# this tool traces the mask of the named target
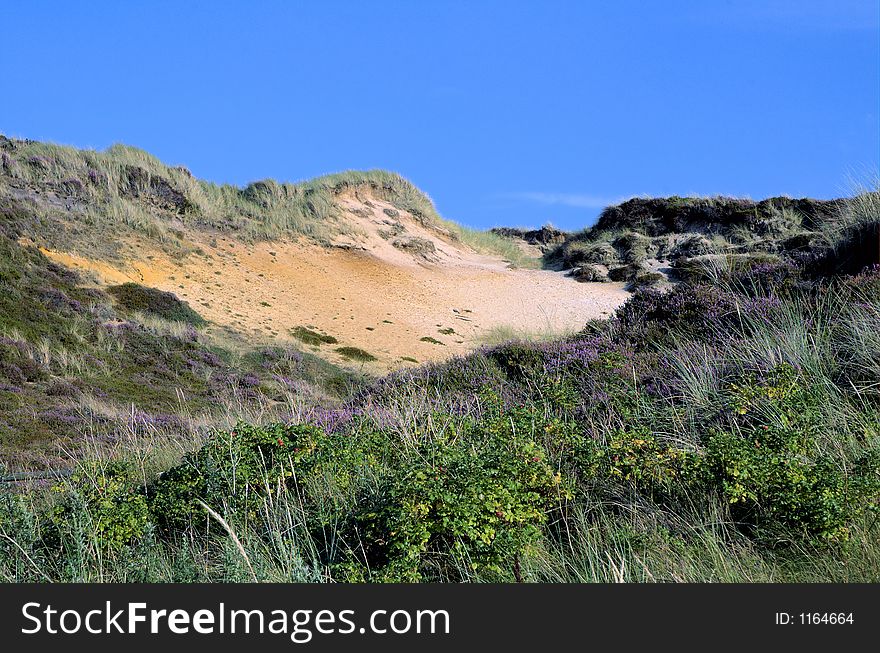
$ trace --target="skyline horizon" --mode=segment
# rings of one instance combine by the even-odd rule
[[[672,197],[693,198],[726,198],[747,200],[757,202],[780,197],[800,199],[830,200],[852,196],[866,191],[871,192],[880,191],[880,173],[870,172],[847,174],[839,192],[823,196],[777,193],[756,197],[744,194],[690,192],[667,194],[635,193],[601,201],[593,196],[583,199],[576,194],[527,192],[497,194],[499,198],[520,196],[524,199],[535,199],[540,202],[544,199],[538,196],[547,195],[547,204],[552,204],[557,197],[564,203],[569,200],[571,206],[596,211],[591,219],[582,225],[567,228],[561,227],[551,219],[522,224],[500,223],[488,226],[475,226],[443,212],[431,190],[420,186],[402,171],[373,168],[396,174],[411,182],[432,201],[442,217],[467,227],[486,230],[501,228],[539,229],[545,226],[551,226],[565,231],[574,232],[593,226],[603,210],[634,199],[659,199]],[[270,180],[284,184],[300,184],[325,176],[360,170],[352,168],[330,170],[310,177],[291,179],[268,177],[254,177],[239,183],[206,178],[194,172],[186,161],[173,161],[165,160],[150,151],[135,144],[118,141],[102,147],[86,146],[73,143],[31,138],[24,135],[11,133],[0,130],[0,136],[16,140],[39,142],[86,151],[104,151],[118,145],[141,150],[154,157],[168,167],[185,167],[199,180],[219,185],[230,185],[242,189],[253,183]]]
[[[607,201],[632,196],[836,197],[847,193],[849,177],[874,180],[880,171],[880,5],[862,0],[670,0],[661,4],[625,0],[613,3],[557,1],[509,3],[496,0],[413,4],[392,0],[367,5],[349,0],[305,4],[267,0],[255,8],[223,0],[208,6],[159,0],[147,4],[98,1],[82,6],[40,0],[0,6],[0,20],[8,26],[0,72],[10,93],[0,109],[0,130],[34,139],[103,149],[118,141],[146,150],[163,161],[185,163],[199,178],[240,186],[257,179],[302,180],[341,170],[385,169],[398,172],[434,198],[441,215],[476,228],[550,222],[571,230],[590,224]]]

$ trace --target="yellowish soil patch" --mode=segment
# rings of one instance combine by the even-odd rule
[[[348,196],[342,205],[361,214],[346,213],[355,233],[330,248],[295,242],[246,244],[228,237],[193,236],[205,255],[191,255],[182,261],[172,260],[160,252],[141,248],[142,258],[117,266],[61,252],[46,252],[51,258],[74,268],[87,269],[109,284],[131,281],[173,292],[189,302],[200,314],[219,325],[257,338],[292,340],[291,329],[301,326],[336,337],[340,344],[319,346],[319,354],[335,362],[346,363],[334,350],[341,346],[359,347],[380,359],[364,365],[371,371],[380,372],[410,364],[404,358],[426,361],[447,358],[479,347],[482,334],[499,326],[525,331],[576,331],[589,319],[607,316],[629,296],[620,284],[581,284],[555,271],[511,269],[499,258],[478,254],[451,239],[447,233],[428,230],[404,213],[392,219],[382,211],[391,206],[374,199],[367,204]],[[428,256],[415,255],[394,246],[387,233],[398,222],[405,230],[397,237],[430,240],[435,248]],[[443,344],[422,340],[428,337]]]

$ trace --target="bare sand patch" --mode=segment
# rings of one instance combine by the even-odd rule
[[[142,246],[142,256],[123,265],[91,260],[61,252],[46,252],[53,259],[75,268],[88,269],[108,284],[131,280],[177,294],[207,319],[220,326],[263,340],[294,340],[291,331],[301,326],[334,337],[339,344],[322,344],[311,347],[329,360],[378,372],[425,361],[444,359],[477,348],[484,334],[501,326],[524,332],[571,332],[581,329],[588,319],[609,316],[628,296],[622,284],[579,283],[557,271],[511,269],[501,258],[475,253],[441,230],[429,229],[384,202],[342,198],[353,232],[327,248],[305,242],[266,242],[250,244],[222,236],[193,235],[193,240],[205,253],[176,261]],[[340,346],[358,347],[378,358],[374,363],[352,363],[333,351]],[[394,241],[404,239],[430,242],[427,253],[414,253]]]

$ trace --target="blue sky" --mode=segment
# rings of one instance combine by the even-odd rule
[[[293,181],[348,168],[386,168],[400,172],[429,193],[445,216],[473,226],[554,224],[574,229],[591,223],[603,205],[631,195],[729,194],[759,198],[772,195],[831,197],[846,193],[848,177],[869,178],[880,166],[880,10],[878,0],[581,1],[357,2],[31,2],[2,3],[0,133],[100,149],[119,141],[142,147],[171,164],[185,164],[199,177],[238,184],[267,177]]]

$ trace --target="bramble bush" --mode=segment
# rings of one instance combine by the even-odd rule
[[[55,486],[55,491],[61,494],[61,500],[55,504],[50,513],[47,540],[51,543],[59,543],[66,539],[84,537],[97,548],[109,552],[115,552],[139,542],[148,532],[151,522],[146,499],[139,485],[133,481],[134,467],[125,461],[113,461],[104,464],[90,463],[82,464],[69,479]]]
[[[548,464],[546,452],[534,439],[544,429],[532,411],[518,410],[507,412],[499,411],[461,429],[451,429],[422,443],[417,453],[368,501],[355,520],[361,548],[335,568],[342,579],[360,581],[412,582],[428,578],[460,579],[468,570],[504,576],[540,537],[552,505],[566,495],[560,475]]]
[[[630,430],[621,430],[612,434],[601,451],[600,472],[607,477],[628,482],[634,486],[650,492],[679,480],[689,481],[689,474],[693,473],[696,462],[693,454],[661,441],[652,433],[644,428]]]
[[[739,431],[715,430],[707,437],[703,472],[704,482],[721,494],[730,505],[734,518],[763,538],[803,537],[816,543],[844,542],[849,538],[851,524],[873,506],[880,490],[880,466],[876,451],[867,448],[852,461],[833,451],[824,451],[819,441],[822,429],[816,402],[822,399],[809,389],[791,366],[783,364],[773,368],[762,378],[751,373],[728,387],[730,406],[739,418]]]
[[[253,519],[266,494],[275,491],[276,486],[292,476],[294,465],[312,452],[323,433],[316,427],[308,425],[287,425],[279,423],[266,426],[256,426],[240,422],[232,431],[219,431],[201,449],[184,457],[180,463],[162,474],[148,490],[150,509],[158,523],[166,530],[185,529],[195,516],[204,516],[205,512],[199,502],[224,509],[237,520]]]

